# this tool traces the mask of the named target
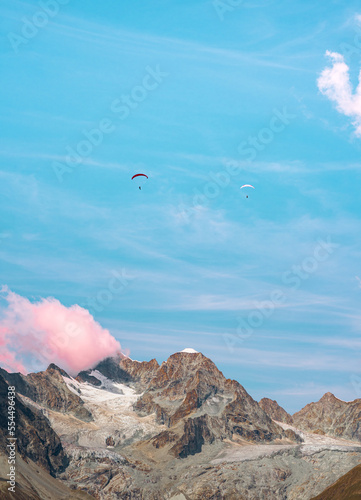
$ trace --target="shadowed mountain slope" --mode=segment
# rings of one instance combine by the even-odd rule
[[[358,465],[350,471],[329,487],[323,492],[317,496],[312,498],[311,500],[361,500],[361,465]]]

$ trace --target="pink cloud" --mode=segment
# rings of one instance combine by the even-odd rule
[[[327,51],[326,54],[332,61],[332,66],[324,69],[321,74],[317,82],[320,91],[336,104],[337,109],[340,113],[353,118],[353,124],[356,128],[356,135],[361,137],[361,71],[359,75],[359,84],[354,93],[351,84],[348,65],[344,62],[344,57],[339,53]]]
[[[71,374],[75,374],[82,370],[90,368],[106,357],[113,356],[121,352],[121,345],[110,333],[99,324],[87,310],[77,305],[66,307],[54,298],[46,298],[34,303],[10,291],[7,287],[3,287],[2,294],[7,303],[5,308],[1,311],[0,330],[0,365],[8,370],[25,372],[30,371],[36,371],[46,368],[49,363],[53,362]]]
[[[0,366],[8,371],[25,372],[26,370],[22,363],[16,360],[14,352],[8,350],[7,345],[6,337],[7,329],[0,327]]]

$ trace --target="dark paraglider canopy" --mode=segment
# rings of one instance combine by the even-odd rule
[[[135,178],[140,177],[146,177],[144,178],[148,179],[148,176],[147,175],[142,173],[138,173],[138,174],[133,175],[132,180]],[[141,186],[139,186],[140,191],[141,190]]]
[[[146,174],[138,173],[140,174],[135,174],[132,178],[132,180],[137,177],[142,176],[146,177],[148,180],[148,176]]]

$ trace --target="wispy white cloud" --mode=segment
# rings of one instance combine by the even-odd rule
[[[295,334],[289,335],[276,335],[268,334],[266,335],[259,335],[259,337],[269,340],[279,340],[287,344],[291,343],[316,345],[324,347],[334,347],[353,350],[356,349],[361,349],[361,339],[358,337],[351,337],[345,338],[327,335],[323,336],[319,336],[315,335],[310,336],[306,334],[300,335]],[[333,312],[332,317],[338,313],[334,311]],[[331,320],[334,322],[334,318]]]
[[[92,219],[96,218],[105,219],[111,210],[105,208],[96,206],[82,199],[77,195],[71,195],[57,186],[47,183],[40,179],[34,174],[29,174],[0,170],[0,191],[11,190],[13,201],[12,209],[25,214],[29,214],[29,210],[34,211],[36,208],[39,219],[43,219],[47,216],[56,214],[62,217],[70,218],[70,220],[87,218]]]
[[[359,370],[359,361],[356,356],[353,358],[349,355],[342,356],[337,354],[321,353],[310,354],[309,352],[302,355],[298,352],[283,350],[274,351],[268,350],[238,347],[234,346],[234,350],[231,354],[227,347],[218,346],[212,351],[209,347],[205,346],[214,362],[235,363],[242,363],[242,365],[255,366],[285,368],[292,370],[301,370],[327,372],[336,372],[357,373]]]
[[[32,159],[42,161],[55,161],[62,162],[66,163],[68,159],[66,155],[60,155],[40,152],[22,151],[15,150],[0,150],[0,157],[2,156],[8,158],[17,158]],[[92,167],[97,167],[103,169],[112,169],[121,171],[126,172],[131,172],[135,165],[127,165],[120,163],[116,162],[102,161],[96,160],[90,157],[83,157],[80,165]]]
[[[313,382],[308,382],[310,383],[293,385],[293,386],[282,389],[272,391],[272,397],[283,396],[306,396],[310,403],[313,399],[313,401],[318,401],[325,393],[330,392],[334,394],[338,398],[344,401],[350,401],[354,400],[356,396],[354,390],[350,387],[339,385],[332,384],[332,385],[321,384],[317,384]]]
[[[254,53],[245,52],[208,45],[192,40],[187,40],[176,38],[120,29],[89,22],[83,22],[80,28],[79,19],[64,15],[63,18],[66,23],[54,22],[53,27],[54,32],[58,32],[62,37],[72,38],[94,44],[117,48],[119,50],[126,50],[128,54],[148,53],[150,55],[168,55],[172,57],[177,53],[177,58],[182,58],[212,62],[216,60],[224,66],[238,66],[240,62],[245,62],[250,65],[262,67],[277,68],[282,70],[305,71],[305,69],[294,65],[294,57],[285,57],[282,63],[278,57],[267,57],[264,52]]]
[[[185,152],[183,153],[163,153],[159,155],[169,159],[173,162],[178,159],[185,160],[191,165],[187,168],[172,165],[168,167],[176,172],[183,173],[192,178],[198,179],[209,180],[209,174],[223,170],[230,164],[240,168],[240,174],[234,177],[235,181],[246,172],[261,173],[279,173],[288,175],[279,179],[280,182],[292,182],[292,175],[306,174],[306,175],[340,171],[351,170],[359,171],[361,168],[361,162],[354,162],[336,161],[322,162],[313,160],[311,164],[307,162],[298,160],[280,161],[253,161],[252,163],[242,160],[237,157],[230,157],[218,155],[193,154]],[[194,165],[208,167],[209,171],[199,170],[194,171]]]
[[[186,297],[184,301],[178,304],[167,306],[175,310],[200,311],[243,311],[262,310],[262,307],[268,307],[264,304],[269,304],[269,294],[253,294],[247,293],[247,296],[242,297],[222,295],[202,294],[196,294]],[[306,306],[311,306],[322,305],[329,308],[331,300],[329,296],[323,296],[310,293],[295,294],[293,292],[291,297],[287,301],[287,289],[284,296],[286,301],[281,304],[273,304],[274,309],[295,308],[302,308]],[[283,286],[278,286],[277,290],[284,288]],[[332,302],[336,303],[338,299],[334,299]],[[272,288],[269,289],[272,293]]]

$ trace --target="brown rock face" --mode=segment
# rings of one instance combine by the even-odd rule
[[[198,396],[196,389],[191,389],[186,395],[180,406],[177,409],[170,419],[169,421],[169,425],[174,425],[181,420],[201,406],[201,403]]]
[[[90,374],[93,370],[97,370],[106,377],[116,382],[123,383],[129,383],[133,380],[129,373],[122,369],[120,363],[124,356],[120,355],[116,357],[110,357],[103,360],[92,370],[92,369],[80,372],[77,376],[84,380],[84,377],[88,377],[86,381],[92,384],[92,379],[89,378]],[[94,385],[98,385],[98,378],[96,381]]]
[[[83,371],[78,374],[77,381],[86,382],[99,387],[102,383],[95,377],[89,374],[94,370],[98,370],[101,374],[115,382],[122,383],[133,387],[140,392],[144,390],[150,382],[159,368],[158,362],[154,359],[148,362],[142,362],[134,361],[122,355],[118,355],[120,356],[107,358],[102,361],[92,370]]]
[[[113,437],[111,436],[109,436],[106,440],[106,446],[110,446],[113,447],[115,446],[115,442]]]
[[[135,404],[134,409],[142,416],[154,413],[158,422],[164,424],[173,429],[178,423],[182,423],[183,432],[171,431],[180,437],[171,450],[172,454],[183,458],[201,451],[203,444],[212,442],[216,439],[225,439],[246,440],[252,442],[269,442],[286,437],[292,441],[299,441],[298,437],[291,431],[286,433],[277,425],[270,418],[237,381],[227,380],[210,359],[199,353],[186,353],[182,352],[171,355],[158,369],[154,366],[154,370],[145,391]],[[152,439],[154,446],[163,440],[159,437]],[[128,362],[128,372],[133,365]]]
[[[227,428],[231,430],[233,435],[249,441],[257,443],[262,442],[271,442],[277,439],[282,439],[286,437],[291,441],[300,442],[303,440],[292,431],[283,431],[264,411],[251,397],[237,381],[231,381],[232,386],[235,390],[236,395],[233,401],[226,406],[224,413],[227,420]]]
[[[143,396],[137,402],[134,409],[147,414],[155,412],[160,422],[170,426],[202,406],[205,401],[215,395],[226,380],[223,375],[210,360],[200,353],[176,353],[169,357],[158,369],[149,384]]]
[[[293,424],[293,420],[291,415],[286,412],[280,405],[278,405],[277,401],[268,398],[264,398],[259,401],[260,407],[274,420],[285,423],[291,425]]]
[[[71,414],[80,419],[86,421],[92,420],[92,415],[84,406],[82,399],[69,390],[62,377],[64,376],[69,377],[67,373],[54,364],[50,364],[46,371],[36,373],[32,373],[26,376],[19,373],[12,374],[8,373],[4,370],[0,369],[0,373],[7,381],[11,385],[15,385],[17,393],[27,397],[51,410]]]
[[[178,435],[170,431],[163,431],[154,438],[151,441],[154,447],[157,448],[162,448],[168,444],[173,442],[178,439]]]
[[[17,449],[21,457],[28,458],[40,466],[54,476],[58,473],[63,472],[68,464],[68,460],[63,449],[59,438],[50,426],[48,420],[39,412],[33,410],[24,405],[20,399],[16,396],[15,403],[15,408],[16,436],[17,440],[16,443]],[[7,403],[8,385],[7,381],[0,374],[0,449],[7,454],[6,447],[7,443],[7,413],[8,407]]]
[[[52,410],[71,414],[82,420],[87,421],[93,420],[91,414],[84,406],[82,399],[69,390],[62,377],[68,375],[64,371],[60,369],[55,365],[51,364],[46,371],[37,373],[32,373],[26,376],[26,381],[28,385],[28,389],[22,394]]]
[[[86,382],[97,387],[100,387],[102,384],[100,380],[95,377],[90,375],[89,371],[82,371],[76,376],[76,380],[81,383],[84,382]]]
[[[308,404],[301,410],[293,415],[293,421],[295,426],[303,430],[317,433],[318,434],[326,434],[337,437],[354,440],[361,441],[361,399],[357,399],[351,402],[345,402],[340,400],[330,393],[326,393],[318,402]]]
[[[130,358],[125,358],[120,361],[120,365],[123,370],[128,374],[129,374],[133,381],[136,385],[139,390],[142,391],[146,388],[153,378],[159,369],[159,365],[155,358],[148,362],[146,361],[140,362],[131,360]]]
[[[203,443],[212,443],[214,440],[214,435],[212,434],[208,420],[208,416],[203,415],[203,416],[192,419],[188,419],[185,421],[183,434],[180,440],[172,447],[171,452],[175,457],[186,458],[187,456],[196,454],[201,452]]]

